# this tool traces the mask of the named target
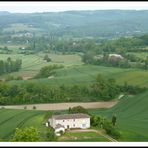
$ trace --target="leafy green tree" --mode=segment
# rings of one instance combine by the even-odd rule
[[[87,53],[82,56],[82,61],[87,64],[92,64],[94,61],[93,54],[91,53]]]
[[[52,61],[51,60],[51,59],[47,54],[44,56],[44,60],[46,60],[48,62]]]
[[[145,61],[144,64],[144,68],[147,69],[148,69],[148,56],[147,56]]]
[[[55,72],[54,71],[55,69],[59,69],[65,67],[62,65],[57,65],[56,64],[47,66],[41,68],[39,72],[35,77],[36,78],[45,78],[50,76],[54,74]]]
[[[17,80],[23,80],[22,76],[18,76],[14,79]]]
[[[78,106],[71,108],[69,111],[70,114],[79,113],[84,113],[89,114],[87,110],[83,107],[81,106]]]
[[[110,121],[106,120],[104,120],[103,127],[104,130],[105,128],[106,133],[116,139],[119,139],[121,136],[121,134],[118,129],[113,126]]]
[[[33,106],[34,111],[36,108],[36,106]]]
[[[26,127],[28,128],[21,129],[17,128],[14,135],[12,139],[13,142],[39,142],[40,140],[40,136],[39,132],[36,128],[32,127]]]
[[[101,127],[101,122],[102,120],[100,116],[91,116],[91,120],[90,121],[92,126],[99,127]]]
[[[56,139],[56,136],[54,132],[54,129],[50,127],[49,126],[46,130],[46,135],[47,141],[56,141],[57,137]]]

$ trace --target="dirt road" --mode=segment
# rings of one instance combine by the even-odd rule
[[[107,102],[90,102],[84,103],[80,102],[74,103],[56,103],[42,104],[38,104],[22,105],[18,105],[2,106],[8,109],[24,109],[25,105],[26,106],[28,110],[32,110],[34,105],[35,107],[36,105],[36,110],[65,110],[69,108],[70,107],[72,107],[79,106],[79,105],[87,109],[104,108],[110,108],[117,104],[119,102],[117,101],[111,101]],[[1,105],[0,107],[2,107]]]

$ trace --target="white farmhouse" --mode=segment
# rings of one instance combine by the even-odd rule
[[[65,132],[65,129],[71,129],[78,128],[83,129],[90,128],[90,116],[86,114],[80,113],[76,113],[78,114],[69,114],[57,115],[53,115],[52,118],[51,117],[48,121],[51,127],[53,127],[55,129],[55,133],[61,131]]]
[[[124,58],[122,55],[118,54],[109,54],[109,57],[113,57],[121,59],[125,59]]]

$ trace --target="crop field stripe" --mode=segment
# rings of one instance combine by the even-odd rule
[[[9,119],[7,118],[11,118],[14,114],[15,115],[19,113],[14,111],[13,113],[11,110],[8,110],[7,112],[7,110],[1,114],[0,115],[1,120],[0,121],[0,125],[2,121],[3,123],[3,121]],[[21,113],[20,110],[19,112]]]
[[[86,72],[81,72],[83,71],[78,70],[78,68],[74,68],[75,70],[83,74],[85,74],[93,78],[97,78],[95,76],[90,74]]]
[[[26,122],[31,118],[38,115],[38,113],[35,113],[25,118],[18,124],[16,128],[20,128],[24,125],[22,124],[26,124],[24,123]],[[11,131],[3,137],[4,139],[8,137],[14,133],[15,131],[15,129],[14,129]]]
[[[12,116],[1,122],[0,123],[0,127],[3,123],[4,124],[15,117],[25,113],[25,110],[24,112],[18,113]]]
[[[39,58],[37,59],[33,61],[31,61],[33,62],[29,64],[31,65],[29,65],[25,67],[24,65],[23,69],[30,68],[36,66],[36,64],[31,64],[34,63],[40,60],[39,59]]]
[[[130,102],[132,103],[127,103],[128,105],[127,104],[125,108],[125,106],[120,109],[120,112],[122,112],[126,111],[131,107],[140,102],[138,101],[141,101],[141,98],[139,97],[140,98],[135,101]],[[132,97],[132,99],[133,99],[133,98]],[[126,101],[127,101],[127,100],[126,99]]]
[[[21,119],[20,121],[18,119],[17,122],[14,125],[12,125],[13,128],[10,130],[3,136],[4,139],[8,138],[10,135],[13,134],[15,130],[15,128],[20,127],[26,122],[27,122],[27,120],[28,120],[34,116],[37,116],[38,115],[38,112],[37,113],[33,113],[33,114],[31,113],[31,115],[28,116],[27,112],[24,112],[24,114],[27,114],[26,116],[23,116],[20,118]],[[15,119],[18,116],[19,119],[20,114],[15,116]],[[24,119],[23,117],[25,117]],[[9,122],[11,122],[11,120]],[[30,113],[28,112],[28,113]],[[14,127],[16,127],[14,128]],[[13,119],[13,118],[12,118]],[[18,121],[19,121],[19,122]],[[18,122],[18,123],[17,122]]]

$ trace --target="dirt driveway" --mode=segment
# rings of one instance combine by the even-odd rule
[[[10,109],[24,109],[25,105],[26,106],[28,110],[32,110],[34,105],[35,107],[36,105],[36,110],[65,110],[69,108],[70,107],[72,107],[79,106],[79,105],[87,109],[103,108],[110,108],[117,104],[119,102],[117,101],[110,101],[106,102],[90,102],[84,103],[80,102],[74,103],[55,103],[43,104],[39,104],[23,105],[16,105],[4,106],[5,108]],[[0,107],[2,107],[1,105]]]

